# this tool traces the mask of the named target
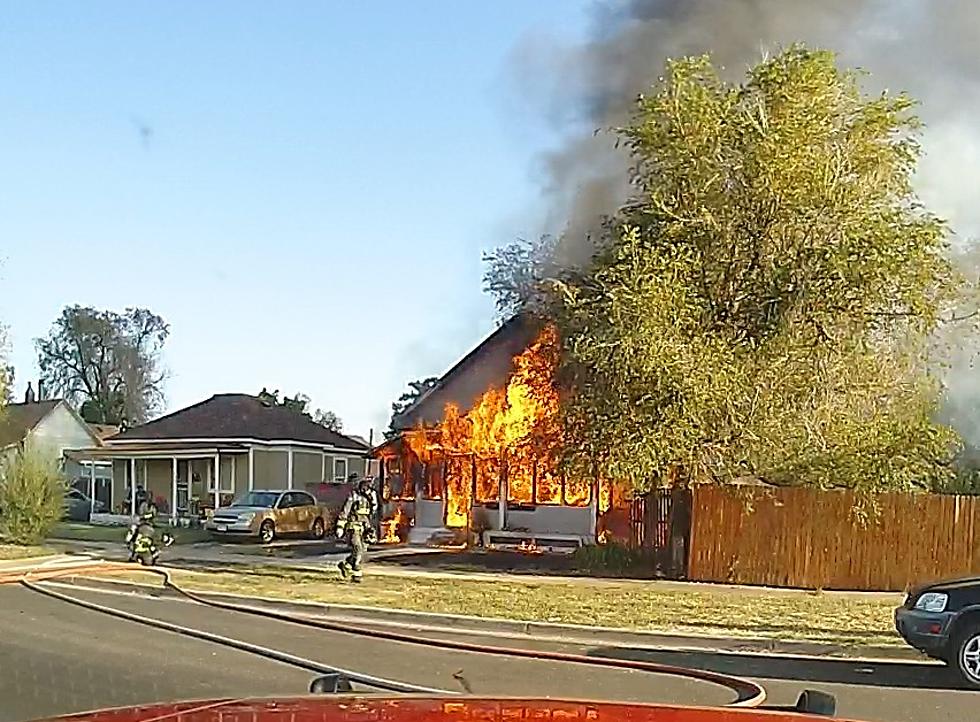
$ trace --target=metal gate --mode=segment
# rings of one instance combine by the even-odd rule
[[[651,550],[658,574],[673,579],[687,578],[687,566],[691,521],[692,493],[685,489],[658,489],[633,500],[630,509],[631,546]]]

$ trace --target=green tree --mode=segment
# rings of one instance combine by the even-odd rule
[[[392,413],[388,428],[385,432],[386,438],[391,438],[397,433],[393,425],[397,417],[403,413],[420,397],[435,386],[438,382],[438,377],[429,377],[412,381],[407,384],[408,388],[391,406]],[[502,304],[501,308],[509,307],[515,303],[515,299],[520,297],[520,292],[516,291]],[[505,266],[499,266],[501,283],[506,285],[504,270]]]
[[[25,443],[8,455],[0,466],[0,537],[13,543],[26,545],[35,544],[46,537],[62,515],[66,482],[59,466],[57,454],[39,445]]]
[[[961,281],[947,257],[947,227],[920,204],[910,185],[919,152],[914,102],[904,95],[864,96],[855,73],[837,68],[833,53],[795,46],[752,67],[742,85],[723,83],[707,56],[670,61],[660,83],[637,102],[631,124],[615,131],[633,156],[632,198],[610,225],[587,271],[553,279],[545,316],[557,324],[562,345],[561,376],[568,451],[572,463],[600,464],[641,488],[681,481],[723,483],[749,474],[775,483],[854,487],[864,490],[926,488],[950,482],[959,441],[952,429],[934,422],[938,385],[928,370],[929,339],[961,299]]]
[[[342,419],[333,411],[317,409],[312,415],[312,420],[328,429],[337,433],[342,433],[343,429],[343,424]]]
[[[332,411],[320,409],[310,412],[309,408],[311,400],[306,393],[297,393],[292,397],[283,396],[281,399],[279,390],[269,391],[264,387],[256,397],[269,406],[281,406],[308,417],[316,423],[338,433],[342,433],[343,423],[340,417]]]
[[[162,318],[145,309],[132,308],[120,313],[79,306],[69,306],[64,309],[47,336],[36,340],[41,377],[46,389],[53,395],[60,395],[79,406],[83,417],[91,423],[134,424],[144,423],[164,402],[163,384],[167,375],[162,367],[162,348],[169,334],[169,327]]]

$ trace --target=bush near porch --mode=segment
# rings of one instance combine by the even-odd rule
[[[0,470],[0,539],[19,545],[35,545],[46,538],[63,513],[67,485],[58,464],[58,458],[35,444],[25,444],[4,460]]]

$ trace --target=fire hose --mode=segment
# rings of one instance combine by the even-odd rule
[[[594,657],[578,654],[488,645],[443,639],[421,638],[396,632],[360,627],[319,619],[314,619],[207,598],[182,588],[174,582],[169,571],[165,569],[137,567],[141,571],[156,574],[163,578],[163,585],[196,604],[338,633],[446,650],[646,672],[698,680],[726,687],[735,693],[736,699],[728,706],[743,707],[759,707],[767,697],[763,687],[749,680],[710,671],[644,661]],[[16,578],[0,575],[0,583],[16,581],[31,591],[68,603],[127,620],[237,649],[322,674],[340,674],[355,682],[386,691],[446,695],[459,694],[451,691],[404,683],[325,665],[318,662],[228,637],[147,617],[71,596],[37,584],[38,579],[49,579],[72,574],[114,570],[118,571],[121,566],[103,564],[59,570],[37,567],[25,571]]]

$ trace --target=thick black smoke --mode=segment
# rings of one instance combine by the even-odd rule
[[[976,51],[975,33],[980,27],[980,1],[967,0],[633,0],[600,4],[594,12],[591,39],[581,46],[569,47],[537,37],[525,41],[514,54],[524,86],[533,85],[536,93],[545,88],[547,116],[559,125],[566,142],[542,158],[545,191],[548,200],[547,231],[565,236],[565,252],[574,257],[589,249],[585,240],[602,215],[616,210],[626,195],[625,157],[614,150],[614,137],[601,131],[625,122],[635,97],[655,83],[667,58],[709,52],[734,81],[764,56],[798,41],[838,51],[842,64],[869,70],[868,90],[906,91],[922,102],[920,114],[927,125],[919,187],[925,202],[950,221],[959,236],[980,235],[980,205],[973,200],[980,189],[980,129],[980,52]]]
[[[538,36],[526,40],[514,52],[518,81],[529,103],[544,101],[543,115],[558,127],[563,142],[540,159],[547,213],[542,230],[562,237],[555,261],[564,266],[586,262],[592,250],[591,239],[604,216],[613,213],[627,197],[627,157],[613,147],[615,139],[604,130],[625,123],[636,96],[655,83],[667,58],[709,52],[731,80],[737,81],[764,56],[796,42],[837,51],[841,64],[868,71],[867,91],[905,91],[922,103],[918,113],[926,125],[922,141],[924,154],[916,180],[917,189],[926,206],[950,222],[956,245],[965,246],[980,234],[980,57],[975,38],[980,26],[980,0],[631,0],[601,3],[595,7],[589,41],[574,47]],[[979,345],[973,332],[952,333],[951,369],[944,374],[948,392],[946,414],[970,442],[980,447],[980,375],[973,365]],[[963,269],[975,278],[979,270],[972,259]]]

